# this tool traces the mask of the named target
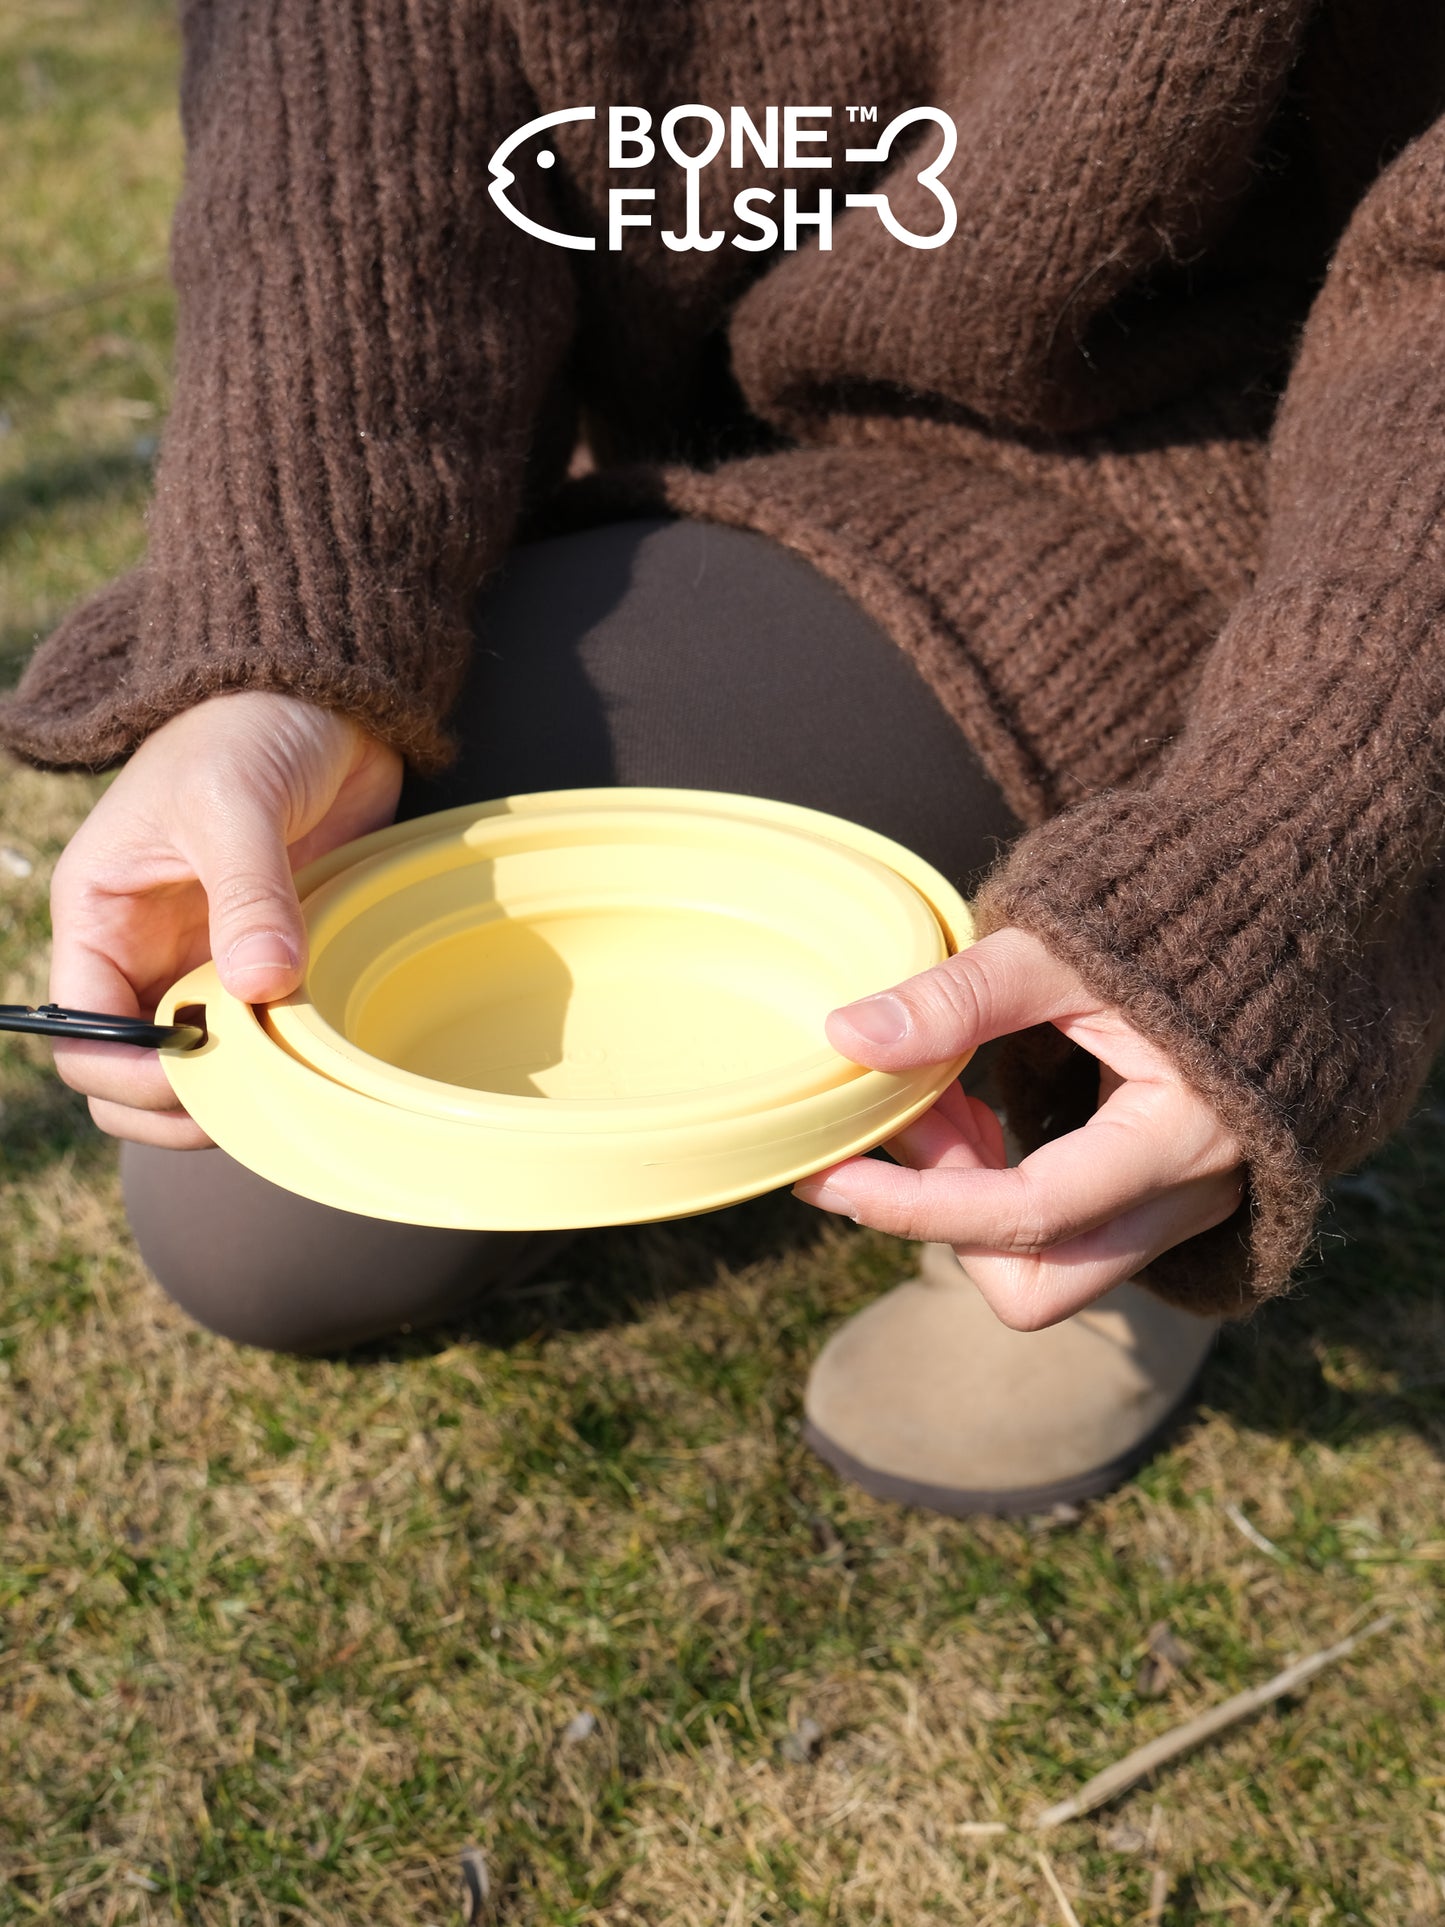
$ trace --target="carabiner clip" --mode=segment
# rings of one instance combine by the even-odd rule
[[[203,1005],[191,1005],[175,1014],[184,1020],[170,1025],[46,1004],[38,1007],[22,1005],[0,1005],[0,1030],[44,1035],[49,1037],[115,1043],[168,1051],[186,1051],[198,1048],[208,1040]]]

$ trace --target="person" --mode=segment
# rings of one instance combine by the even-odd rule
[[[209,950],[229,988],[255,1002],[288,993],[305,964],[292,869],[393,814],[518,790],[610,781],[709,784],[831,808],[899,837],[977,893],[983,940],[960,958],[829,1018],[834,1046],[880,1068],[936,1061],[995,1038],[1003,1108],[1030,1154],[1010,1169],[995,1111],[960,1085],[877,1159],[853,1159],[798,1186],[807,1201],[926,1245],[923,1272],[833,1335],[805,1398],[816,1448],[870,1490],[946,1510],[1027,1508],[1105,1488],[1147,1452],[1186,1394],[1216,1324],[1283,1291],[1310,1243],[1325,1178],[1366,1154],[1407,1112],[1442,1030],[1442,425],[1445,421],[1445,22],[1420,0],[1026,0],[1004,17],[982,2],[633,8],[611,3],[194,0],[185,13],[187,180],[176,218],[177,374],[143,563],[60,624],[0,715],[3,741],[48,768],[124,766],[56,869],[55,1001],[138,1013]],[[270,1189],[200,1141],[151,1055],[71,1043],[60,1066],[123,1149],[131,1223],[160,1282],[202,1320],[251,1343],[328,1346],[428,1317],[547,1258],[541,1242],[350,1221]]]

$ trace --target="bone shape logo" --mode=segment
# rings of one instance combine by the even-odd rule
[[[898,221],[885,193],[848,193],[842,198],[846,207],[872,207],[889,234],[906,246],[928,250],[944,245],[956,232],[957,212],[953,196],[940,177],[956,152],[957,134],[952,117],[936,107],[920,106],[899,113],[887,124],[873,148],[846,148],[845,157],[851,164],[888,161],[895,141],[904,130],[925,121],[939,126],[943,137],[938,153],[915,177],[939,202],[942,218],[936,231],[920,235]],[[665,231],[663,241],[675,250],[716,248],[726,238],[720,229],[704,235],[699,224],[700,174],[718,154],[725,134],[723,116],[714,108],[693,104],[672,109],[662,122],[661,137],[668,154],[687,174],[686,213],[682,235]],[[518,177],[511,160],[537,135],[568,123],[596,121],[595,105],[558,110],[533,118],[508,136],[491,155],[489,195],[506,219],[543,242],[580,251],[596,251],[596,236],[565,233],[532,219],[508,197]],[[821,248],[831,246],[831,190],[824,188],[820,214],[797,215],[795,189],[786,190],[785,246],[795,246],[799,224],[817,226]],[[736,197],[735,210],[751,227],[772,232],[760,241],[733,236],[736,245],[755,251],[771,245],[778,227],[752,204],[773,199],[770,192],[753,188]],[[624,204],[652,199],[652,190],[612,189],[610,197],[610,247],[620,247],[622,227],[651,225],[648,214],[622,212]],[[705,120],[711,136],[699,153],[690,155],[677,144],[676,127],[688,117]],[[649,119],[640,109],[611,110],[633,116],[628,138],[644,142],[650,154],[652,141],[637,126]],[[547,170],[556,163],[555,151],[542,147],[535,156],[536,166]],[[800,164],[824,168],[831,163],[811,156]],[[825,137],[812,131],[799,138],[816,142]],[[776,120],[770,117],[774,152],[776,147]],[[812,116],[827,115],[827,109],[810,109]],[[762,149],[752,128],[753,143]]]

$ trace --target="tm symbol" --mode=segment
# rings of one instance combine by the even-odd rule
[[[846,109],[849,122],[871,122],[876,123],[878,118],[878,110],[876,106],[850,105]]]

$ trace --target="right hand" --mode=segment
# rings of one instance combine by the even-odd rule
[[[211,956],[227,991],[250,1004],[275,1000],[298,987],[306,964],[306,938],[292,871],[393,819],[403,766],[399,755],[348,718],[285,695],[248,691],[214,697],[171,719],[141,745],[63,852],[52,885],[53,950],[49,997],[59,1005],[148,1018],[173,982]],[[156,1053],[126,1046],[64,1041],[54,1051],[63,1081],[87,1096],[95,1123],[113,1135],[170,1148],[200,1148],[211,1141],[178,1105]]]

